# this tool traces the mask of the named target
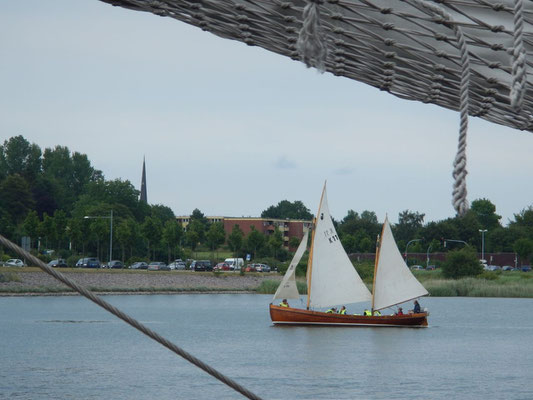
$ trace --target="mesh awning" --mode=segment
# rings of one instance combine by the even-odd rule
[[[530,54],[533,44],[533,1],[516,1],[464,0],[442,0],[431,2],[452,15],[450,22],[421,5],[420,1],[368,0],[354,1],[330,0],[318,3],[319,16],[327,51],[324,69],[336,75],[347,77],[373,86],[402,98],[435,104],[458,111],[461,74],[460,49],[452,28],[454,24],[464,34],[471,72],[469,83],[469,100],[468,113],[496,123],[524,130],[533,131],[531,92],[525,87],[525,96],[520,110],[511,107],[509,98],[513,77],[513,51],[516,47],[517,29],[521,29],[521,42],[526,55]],[[300,60],[297,43],[307,1],[256,0],[192,0],[101,0],[115,5],[177,19],[222,37],[240,41]],[[529,80],[532,61],[526,57],[523,65]],[[518,2],[523,6],[520,12],[521,21],[516,21],[515,7]]]

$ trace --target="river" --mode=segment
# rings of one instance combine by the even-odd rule
[[[392,328],[276,327],[271,324],[267,308],[272,296],[241,294],[184,294],[104,296],[110,302],[256,394],[266,399],[533,399],[533,393],[533,299],[459,298],[423,298],[420,304],[430,310],[429,328]],[[0,297],[0,399],[158,399],[241,399],[240,395],[202,371],[83,298],[74,296],[56,297]],[[351,306],[348,311],[359,312],[364,308]]]

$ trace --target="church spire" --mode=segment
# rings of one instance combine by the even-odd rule
[[[142,172],[140,200],[142,202],[147,203],[147,196],[146,177],[145,159],[143,156],[143,165]]]

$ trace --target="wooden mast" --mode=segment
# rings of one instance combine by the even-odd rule
[[[322,205],[323,198],[325,193],[327,180],[325,181],[317,215],[313,220],[313,228],[309,256],[307,268],[307,310],[309,310],[310,306],[311,285],[312,275],[312,261],[313,257],[314,241],[316,229],[317,219],[321,209]]]
[[[385,222],[384,221],[382,228],[381,235],[378,235],[378,237],[376,243],[376,247],[375,264],[373,281],[372,292],[371,314],[373,315],[374,313],[374,305],[375,289],[375,285],[377,273],[379,258],[381,246],[381,241],[382,241],[385,224]],[[387,215],[386,218],[387,220]]]

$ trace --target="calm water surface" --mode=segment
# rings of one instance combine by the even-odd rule
[[[194,355],[265,399],[533,399],[533,299],[424,298],[421,306],[430,308],[430,327],[425,329],[375,328],[278,327],[271,326],[267,308],[271,296],[251,295],[203,295],[106,296],[106,299]],[[0,399],[240,399],[240,395],[83,298],[77,297],[0,297]]]

